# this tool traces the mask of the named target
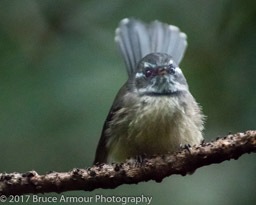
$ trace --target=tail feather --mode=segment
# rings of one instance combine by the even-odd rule
[[[132,18],[128,19],[126,18],[121,21],[118,28],[116,29],[116,33],[115,40],[119,46],[125,62],[129,76],[133,74],[136,70],[136,67],[139,61],[148,54],[156,52],[166,53],[172,56],[174,61],[179,64],[184,54],[186,47],[187,47],[186,34],[179,31],[179,29],[175,26],[169,25],[158,21],[154,21],[150,24],[146,24],[141,21]]]

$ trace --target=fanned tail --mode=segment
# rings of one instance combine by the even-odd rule
[[[115,40],[119,46],[125,62],[128,74],[130,77],[136,70],[136,68],[139,61],[148,54],[158,52],[162,53],[166,53],[173,57],[173,59],[178,65],[182,59],[187,46],[186,35],[185,33],[179,31],[178,27],[166,24],[159,21],[154,21],[149,24],[146,24],[139,20],[132,18],[128,19],[126,18],[121,21],[118,28],[116,29],[116,33]]]

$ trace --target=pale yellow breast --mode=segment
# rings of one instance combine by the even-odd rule
[[[149,155],[160,153],[164,153],[178,151],[180,144],[191,144],[191,145],[200,143],[202,137],[201,132],[195,125],[192,120],[186,112],[179,104],[178,99],[174,97],[172,98],[162,96],[156,97],[143,97],[130,108],[124,108],[117,113],[120,119],[112,124],[112,135],[115,135],[115,139],[109,144],[111,161],[124,161],[126,158],[131,157],[145,153]]]

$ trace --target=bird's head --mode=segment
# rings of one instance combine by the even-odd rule
[[[144,57],[138,64],[136,71],[132,80],[135,86],[135,90],[141,95],[168,95],[177,94],[184,91],[188,91],[188,86],[185,78],[181,70],[173,60],[171,56],[167,54],[163,53],[151,53]]]

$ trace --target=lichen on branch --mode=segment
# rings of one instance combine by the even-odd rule
[[[220,163],[226,160],[237,159],[242,155],[246,153],[256,152],[256,130],[243,133],[231,134],[223,138],[217,139],[215,141],[204,143],[198,146],[187,147],[174,154],[158,155],[143,159],[142,163],[134,162],[134,160],[127,160],[127,162],[118,164],[102,164],[85,169],[80,169],[76,168],[69,172],[53,172],[44,175],[40,175],[35,171],[30,171],[26,173],[0,173],[0,195],[19,195],[33,193],[33,194],[55,192],[60,193],[66,191],[78,190],[91,191],[100,188],[108,189],[117,187],[123,184],[136,184],[140,182],[152,180],[159,182],[166,177],[175,174],[185,175],[192,172],[201,167],[216,163]]]

